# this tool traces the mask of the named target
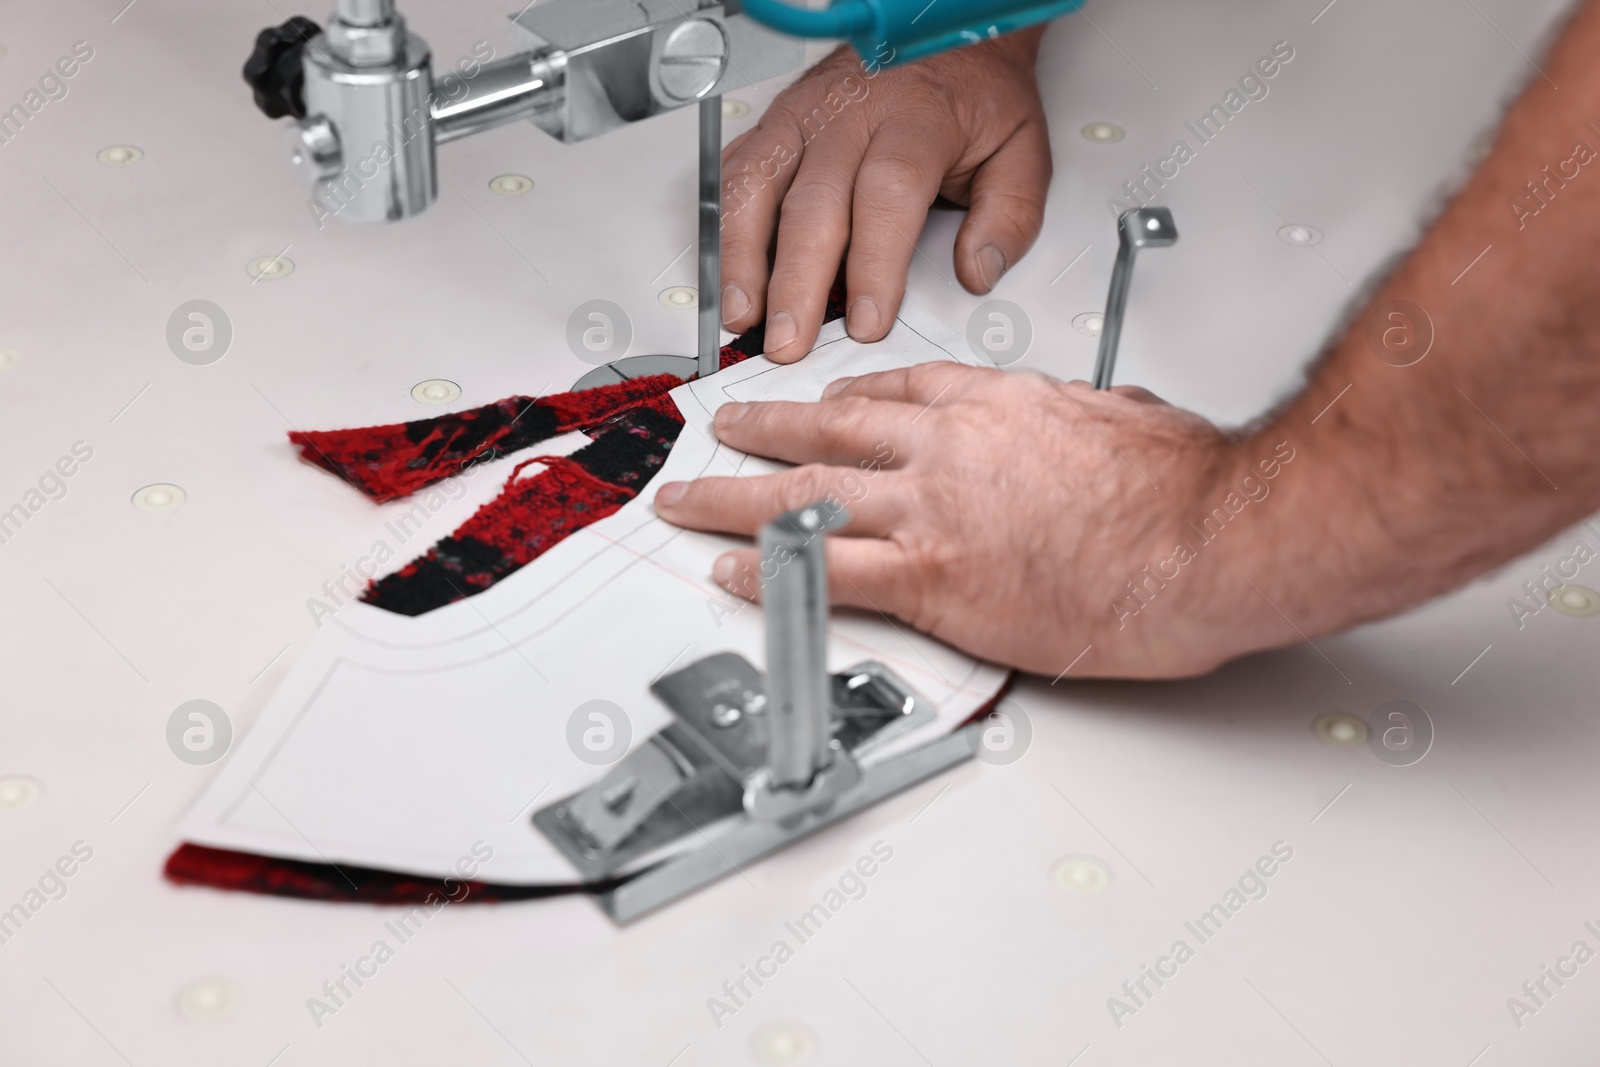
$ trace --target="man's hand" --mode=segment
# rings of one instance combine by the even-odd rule
[[[936,195],[969,207],[953,250],[956,274],[968,291],[985,294],[1029,248],[1040,230],[1051,165],[1046,124],[1033,72],[1041,30],[1029,30],[901,67],[883,68],[842,47],[778,96],[757,127],[736,139],[724,150],[723,303],[725,326],[738,333],[766,321],[765,354],[779,362],[795,362],[811,349],[823,319],[826,298],[848,246],[846,328],[854,339],[871,342],[886,335],[899,309],[915,244]]]
[[[835,382],[821,403],[727,404],[716,413],[717,436],[735,448],[802,465],[792,471],[755,478],[710,478],[661,486],[654,503],[661,516],[683,526],[751,536],[775,514],[832,496],[849,507],[851,523],[826,545],[832,601],[894,616],[979,657],[1056,676],[1092,644],[1095,651],[1073,674],[1165,677],[1204,672],[1235,651],[1236,620],[1228,618],[1230,602],[1244,603],[1242,586],[1226,599],[1210,595],[1217,562],[1172,561],[1178,542],[1195,544],[1198,556],[1222,554],[1186,525],[1271,479],[1210,423],[1131,387],[1096,393],[1084,383],[938,363]],[[742,548],[718,559],[713,577],[734,594],[759,599],[759,551]],[[1165,562],[1170,579],[1146,577]],[[1267,450],[1273,478],[1284,468]],[[1130,581],[1145,599],[1129,597]]]
[[[716,431],[735,448],[807,465],[759,480],[715,479],[661,488],[655,504],[663,517],[686,526],[749,534],[778,512],[832,495],[851,501],[854,522],[828,545],[834,599],[899,617],[981,657],[1051,675],[1148,677],[1192,674],[1249,651],[1303,642],[1423,602],[1523,553],[1600,508],[1594,412],[1600,409],[1600,155],[1590,142],[1593,101],[1600,100],[1600,0],[1587,0],[1504,121],[1490,155],[1420,243],[1333,345],[1304,392],[1249,435],[1230,437],[1134,388],[1095,392],[1083,384],[938,364],[836,384],[821,404],[747,404],[719,410]],[[759,595],[755,552],[746,549],[718,561],[716,576],[737,593]],[[1527,594],[1548,598],[1551,580]]]

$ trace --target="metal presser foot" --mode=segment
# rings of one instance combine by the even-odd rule
[[[779,516],[761,532],[768,673],[764,676],[739,654],[717,653],[658,680],[651,688],[677,720],[613,766],[600,781],[533,814],[533,822],[591,883],[633,877],[597,895],[601,907],[618,923],[630,920],[974,755],[974,724],[890,758],[873,758],[883,743],[934,720],[934,710],[884,665],[869,661],[832,676],[826,672],[827,606],[823,538],[848,517],[841,511],[818,504]]]
[[[1110,388],[1136,253],[1140,248],[1167,247],[1177,242],[1178,234],[1170,210],[1163,207],[1147,207],[1125,211],[1118,219],[1119,249],[1114,265],[1100,337],[1100,343],[1092,381],[1094,389]]]
[[[716,95],[699,100],[698,344],[696,357],[669,355],[644,355],[628,357],[598,367],[582,376],[573,387],[579,390],[655,374],[670,373],[686,380],[696,375],[706,378],[720,369],[721,329],[721,268],[720,245],[721,207],[722,96]]]

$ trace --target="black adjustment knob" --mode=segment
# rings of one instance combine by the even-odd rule
[[[266,28],[258,35],[253,52],[243,67],[243,78],[253,89],[256,106],[271,119],[288,115],[304,119],[306,111],[302,93],[304,79],[301,56],[305,45],[322,30],[317,23],[305,16],[294,16],[279,26]]]

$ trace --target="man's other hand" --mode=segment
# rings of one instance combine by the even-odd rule
[[[1040,231],[1051,163],[1045,118],[1033,73],[1041,30],[1033,29],[899,67],[883,67],[841,47],[778,96],[756,127],[736,139],[724,150],[723,312],[726,328],[740,333],[765,320],[765,354],[777,362],[795,362],[810,350],[821,325],[828,293],[848,247],[846,328],[854,339],[870,343],[886,335],[899,310],[915,245],[936,195],[969,208],[953,249],[956,275],[971,293],[986,293],[1026,253]]]

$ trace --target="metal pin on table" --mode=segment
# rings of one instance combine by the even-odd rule
[[[1163,207],[1145,207],[1124,212],[1118,219],[1119,250],[1114,264],[1100,336],[1100,343],[1092,380],[1093,389],[1107,389],[1111,385],[1136,255],[1141,248],[1168,247],[1176,242],[1178,235],[1170,209]]]

